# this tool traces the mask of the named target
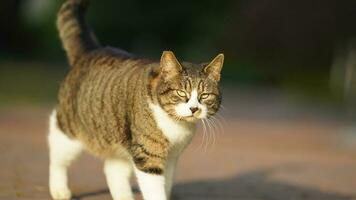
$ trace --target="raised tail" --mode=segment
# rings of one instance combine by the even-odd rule
[[[77,61],[83,54],[100,47],[100,45],[95,36],[89,27],[84,18],[85,12],[88,5],[88,0],[65,0],[59,11],[57,15],[57,26],[62,44],[66,52],[69,63],[73,67]]]

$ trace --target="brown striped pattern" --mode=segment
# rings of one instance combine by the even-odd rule
[[[58,25],[61,37],[68,56],[69,61],[73,66],[61,85],[58,96],[57,115],[58,126],[70,137],[80,140],[90,152],[101,157],[105,158],[118,156],[118,152],[125,152],[134,162],[137,168],[145,172],[159,174],[163,173],[170,147],[169,142],[157,126],[148,105],[148,101],[158,104],[173,117],[178,119],[173,110],[174,106],[181,102],[187,101],[187,98],[179,97],[176,92],[177,88],[188,93],[194,88],[199,88],[199,94],[212,93],[209,98],[202,100],[209,108],[209,112],[212,116],[218,109],[220,104],[220,98],[218,86],[218,82],[210,78],[208,74],[204,72],[204,66],[187,63],[181,63],[182,70],[178,73],[172,74],[168,71],[162,72],[162,64],[158,61],[136,58],[119,49],[105,48],[100,47],[91,36],[89,29],[83,19],[85,4],[84,0],[66,0],[58,14]]]
[[[88,0],[65,0],[57,15],[57,26],[61,40],[62,40],[63,46],[67,54],[67,57],[71,66],[73,66],[79,57],[84,53],[97,48],[100,46],[95,37],[86,23],[84,19],[84,15],[88,4]]]

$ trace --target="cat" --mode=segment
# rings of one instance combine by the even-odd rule
[[[179,62],[172,51],[163,51],[160,60],[153,60],[138,58],[122,50],[109,47],[102,47],[83,18],[89,1],[85,0],[64,0],[57,17],[57,27],[71,69],[61,84],[58,96],[58,102],[50,117],[48,138],[50,159],[49,172],[49,181],[50,193],[53,199],[70,199],[72,195],[67,184],[67,169],[83,149],[104,160],[104,171],[111,195],[114,200],[134,200],[130,185],[131,174],[135,172],[142,195],[145,200],[168,200],[171,195],[174,174],[177,161],[180,155],[192,138],[199,120],[213,116],[219,109],[221,102],[221,93],[219,89],[219,84],[224,58],[223,54],[217,55],[211,62],[203,64],[195,64],[187,62]]]

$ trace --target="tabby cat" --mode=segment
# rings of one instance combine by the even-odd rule
[[[72,162],[80,153],[84,149],[104,160],[104,170],[111,195],[114,200],[133,200],[133,196],[130,186],[130,175],[135,172],[144,200],[166,200],[170,198],[174,173],[178,157],[190,141],[194,133],[197,122],[201,119],[208,118],[216,113],[220,107],[221,98],[218,85],[224,57],[221,53],[208,64],[195,64],[187,62],[179,62],[171,51],[164,51],[160,60],[153,60],[137,58],[122,50],[101,46],[84,20],[84,15],[88,2],[84,0],[65,0],[58,13],[57,26],[71,69],[61,85],[58,97],[58,103],[50,118],[50,128],[48,138],[50,153],[49,180],[50,192],[53,199],[71,199],[71,192],[67,185],[67,169]]]

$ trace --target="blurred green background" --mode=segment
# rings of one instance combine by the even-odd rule
[[[87,19],[95,31],[102,44],[118,47],[138,55],[154,58],[158,58],[163,50],[173,50],[179,59],[205,63],[221,52],[225,53],[226,61],[223,71],[223,86],[230,88],[272,88],[282,92],[292,99],[299,99],[336,106],[352,105],[355,99],[356,47],[355,43],[356,29],[356,1],[352,0],[208,0],[154,1],[135,0],[92,0]],[[1,0],[0,8],[0,106],[54,104],[58,85],[68,69],[55,26],[55,17],[62,0]]]

